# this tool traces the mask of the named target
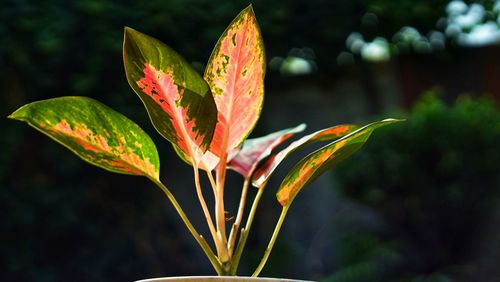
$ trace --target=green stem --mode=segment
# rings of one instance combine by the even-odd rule
[[[203,236],[198,233],[192,224],[176,199],[167,187],[160,181],[154,178],[150,178],[163,192],[165,194],[172,204],[191,234],[198,243],[205,253],[218,275],[224,274],[221,264],[217,257],[213,252],[209,245],[206,241]]]
[[[256,277],[258,276],[265,265],[274,245],[283,223],[287,213],[289,206],[284,206],[281,213],[274,231],[272,235],[271,239],[266,249],[262,259],[258,266],[252,275],[252,277]]]
[[[233,257],[232,260],[231,271],[230,275],[236,275],[237,269],[249,234],[250,229],[252,225],[255,214],[261,198],[265,189],[267,182],[264,182],[258,189],[258,191],[255,197],[250,210],[245,227],[241,229],[240,238]]]

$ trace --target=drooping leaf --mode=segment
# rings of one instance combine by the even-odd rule
[[[303,131],[306,127],[305,123],[293,128],[291,128],[279,131],[262,137],[245,140],[242,145],[237,154],[233,157],[229,163],[229,168],[239,173],[245,178],[250,176],[257,166],[262,160],[270,155],[273,149],[297,133]]]
[[[290,154],[294,151],[314,142],[326,141],[339,138],[359,128],[357,125],[348,124],[344,125],[340,125],[321,130],[318,131],[303,137],[291,143],[289,146],[278,153],[273,155],[260,167],[256,171],[252,179],[252,184],[256,187],[261,187],[263,183],[267,181],[267,180],[282,161]]]
[[[60,97],[31,103],[22,107],[8,117],[26,122],[31,126],[63,145],[87,162],[110,171],[124,174],[141,175],[157,180],[159,176],[159,159],[157,150],[151,138],[136,124],[121,114],[95,100],[85,97]]]
[[[129,84],[142,100],[153,124],[157,131],[165,138],[172,143],[177,152],[182,159],[188,162],[195,161],[198,165],[209,146],[212,139],[217,119],[217,112],[216,105],[208,85],[198,73],[179,55],[169,47],[158,40],[130,28],[125,28],[124,45],[123,55],[126,74]]]
[[[373,131],[377,128],[401,121],[402,120],[388,119],[367,125],[323,147],[312,153],[303,159],[296,165],[292,169],[284,179],[279,188],[277,194],[277,198],[282,206],[289,206],[298,193],[307,185],[323,173],[355,152],[366,142]]]
[[[252,7],[248,6],[230,24],[218,41],[208,62],[204,77],[210,86],[218,109],[218,121],[210,149],[216,156],[221,156],[239,145],[251,132],[259,118],[262,107],[264,95],[263,81],[265,70],[265,58],[262,37]]]

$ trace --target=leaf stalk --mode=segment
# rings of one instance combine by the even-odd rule
[[[243,216],[246,203],[247,193],[248,195],[248,189],[250,181],[250,177],[246,177],[243,184],[241,196],[237,214],[234,224],[232,226],[229,237],[228,242],[228,250],[230,255],[232,255],[234,250],[234,247],[236,239],[241,223]]]
[[[247,241],[248,237],[255,215],[258,206],[261,198],[265,189],[267,181],[259,187],[257,193],[254,198],[247,220],[245,227],[240,230],[240,236],[238,244],[232,257],[231,275],[236,275],[237,269],[239,265],[240,259]]]
[[[261,261],[252,275],[252,277],[257,277],[260,273],[265,265],[274,246],[274,244],[280,231],[285,218],[289,208],[289,206],[284,206],[281,213],[276,226],[273,233],[269,243],[264,253],[263,257]]]
[[[204,252],[217,273],[218,275],[222,275],[224,273],[222,267],[221,263],[217,257],[213,252],[209,245],[206,241],[203,236],[200,235],[190,221],[180,205],[174,196],[166,186],[160,181],[154,178],[148,178],[152,181],[158,186],[167,197],[172,204],[174,208],[191,234],[200,246]]]
[[[223,251],[219,255],[219,259],[224,263],[229,262],[230,258],[227,248],[227,243],[226,230],[225,226],[226,224],[225,219],[224,196],[224,190],[226,174],[227,164],[227,153],[223,152],[217,170],[216,174],[217,180],[217,194],[215,202],[215,213],[217,228],[217,234],[221,242],[224,246]]]
[[[195,183],[197,195],[203,211],[205,217],[211,234],[213,238],[217,251],[217,252],[220,257],[220,254],[224,252],[224,250],[222,250],[226,247],[222,245],[217,235],[217,232],[213,223],[210,212],[208,208],[201,189],[200,181],[199,176],[199,172],[197,167],[193,166],[194,169]]]

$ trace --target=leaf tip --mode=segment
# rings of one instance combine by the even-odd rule
[[[253,12],[253,5],[251,2],[243,11]]]
[[[126,26],[124,28],[124,34],[126,35],[131,33],[136,32],[136,30],[130,27]]]
[[[240,17],[238,16],[250,15],[248,16],[255,17],[255,13],[253,8],[253,4],[249,4],[246,8],[243,9],[237,17],[238,18]]]
[[[140,35],[142,34],[138,31],[130,27],[126,26],[124,28],[124,45],[130,40],[134,40],[135,37],[136,39],[138,35]]]
[[[26,115],[25,113],[26,111],[24,110],[25,106],[22,106],[11,114],[7,116],[8,119],[17,120],[21,120],[21,122]]]
[[[407,120],[405,119],[400,119],[388,118],[381,121],[384,122],[392,122],[390,123],[403,122]]]

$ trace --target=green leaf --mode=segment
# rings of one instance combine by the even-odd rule
[[[301,138],[291,143],[289,146],[278,153],[273,155],[261,166],[257,169],[252,179],[252,185],[256,187],[261,187],[263,183],[265,183],[273,173],[280,163],[289,155],[296,150],[315,142],[328,141],[339,138],[359,128],[359,126],[350,124],[345,124],[332,127],[317,131]]]
[[[142,175],[155,180],[159,180],[159,158],[155,145],[148,135],[136,124],[121,114],[95,100],[85,97],[60,97],[31,103],[22,107],[9,116],[9,118],[27,122],[31,126],[63,145],[87,162],[110,171],[123,174]]]
[[[253,129],[260,115],[264,97],[265,52],[261,35],[252,7],[248,6],[233,20],[221,36],[214,49],[207,65],[204,77],[210,86],[218,109],[218,120],[210,150],[214,154],[220,157],[228,153],[242,143]]]
[[[285,207],[290,205],[296,196],[303,188],[314,180],[323,173],[361,148],[363,144],[367,141],[372,132],[377,128],[401,121],[394,119],[386,119],[381,121],[369,124],[323,147],[312,153],[303,159],[296,165],[292,169],[284,179],[279,188],[277,194],[277,198],[281,205]]]
[[[187,162],[195,162],[197,166],[204,160],[203,156],[210,146],[217,120],[217,108],[209,87],[200,75],[179,55],[169,47],[156,39],[128,27],[125,28],[123,56],[126,74],[129,84],[141,99],[145,106],[152,122],[157,131],[165,138],[172,143],[180,157]],[[214,167],[216,163],[208,165],[202,162],[201,166]]]
[[[250,176],[256,168],[260,161],[269,156],[274,148],[286,141],[296,133],[303,131],[306,128],[306,124],[301,124],[295,127],[286,129],[266,135],[262,137],[245,140],[235,156],[231,160],[228,167],[233,170],[239,173],[246,178]]]

